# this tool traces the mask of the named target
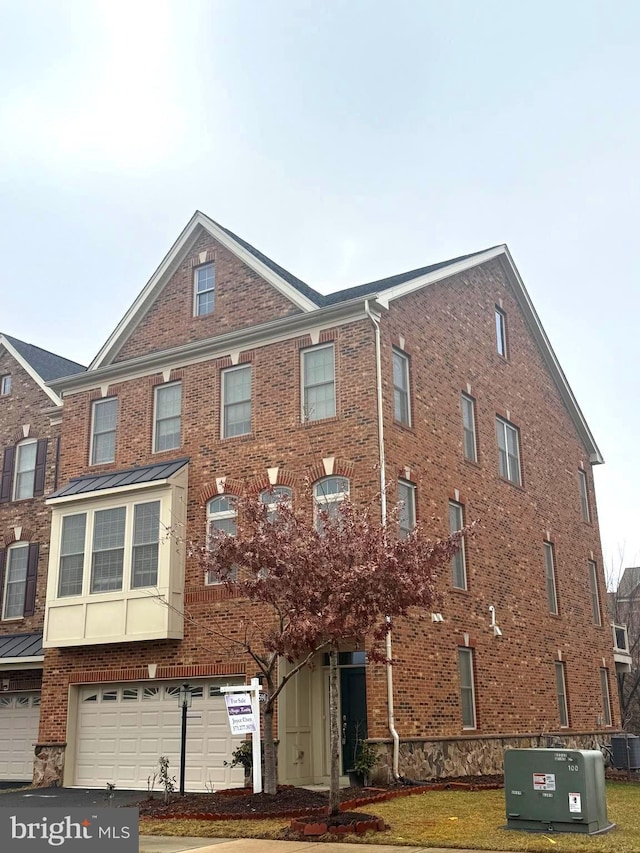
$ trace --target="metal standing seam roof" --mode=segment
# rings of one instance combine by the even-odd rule
[[[30,633],[28,634],[18,634],[14,635],[0,636],[0,663],[3,658],[25,658],[43,656],[42,633]]]
[[[92,474],[71,479],[66,485],[48,497],[52,499],[116,488],[153,482],[168,479],[188,463],[189,457],[127,469],[98,475]]]

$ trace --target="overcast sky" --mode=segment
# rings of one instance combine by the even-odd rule
[[[317,289],[327,292],[507,242],[553,346],[606,460],[595,472],[606,565],[640,565],[640,458],[637,437],[640,410],[636,328],[640,308],[638,240],[640,2],[493,0],[343,0],[125,0],[0,0],[0,172],[1,330],[84,363],[90,362],[196,208],[227,226]]]

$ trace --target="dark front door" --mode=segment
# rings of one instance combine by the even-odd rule
[[[366,682],[365,677],[365,666],[361,667],[345,667],[340,669],[341,710],[342,716],[342,769],[344,773],[353,768],[353,764],[358,742],[367,738]]]

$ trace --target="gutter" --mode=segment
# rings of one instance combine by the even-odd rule
[[[384,436],[381,352],[381,340],[379,319],[370,311],[369,300],[365,300],[365,312],[374,326],[376,357],[376,386],[377,396],[380,479],[381,509],[381,523],[385,528],[387,520],[387,507]],[[390,623],[390,617],[386,616],[389,627],[386,636],[386,653],[387,659],[386,668],[388,712],[388,727],[393,740],[393,755],[392,772],[395,780],[399,781],[399,735],[395,725],[393,679],[391,659],[392,653],[392,647]]]

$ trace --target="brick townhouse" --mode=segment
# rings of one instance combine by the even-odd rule
[[[160,755],[168,755],[177,769],[179,721],[177,692],[185,680],[192,686],[194,719],[189,721],[187,785],[193,790],[241,783],[241,776],[223,765],[236,744],[229,735],[219,686],[247,681],[256,667],[207,632],[211,622],[235,631],[244,603],[200,572],[185,546],[213,527],[234,530],[234,497],[247,488],[257,494],[273,486],[296,502],[335,504],[349,495],[357,504],[370,503],[389,484],[403,502],[401,526],[406,531],[420,518],[437,537],[477,519],[477,532],[439,580],[444,601],[438,614],[417,612],[393,628],[393,667],[369,662],[356,643],[340,653],[345,770],[357,736],[377,742],[383,768],[416,777],[500,771],[503,747],[545,744],[560,737],[567,745],[591,745],[619,725],[610,695],[615,671],[611,635],[601,603],[605,591],[592,472],[600,454],[505,245],[324,296],[198,211],[86,371],[50,383],[64,401],[58,488],[48,498],[52,519],[44,640],[45,660],[39,740],[40,773],[68,785],[145,787]],[[301,785],[328,779],[327,672],[322,654],[313,669],[305,669],[285,691],[278,713],[280,779]]]
[[[42,639],[49,541],[50,512],[44,501],[44,495],[57,489],[57,460],[61,415],[61,398],[46,385],[47,381],[85,370],[83,366],[9,336],[0,334],[0,522],[0,780],[31,780],[34,766],[34,744],[38,738],[43,657]]]

